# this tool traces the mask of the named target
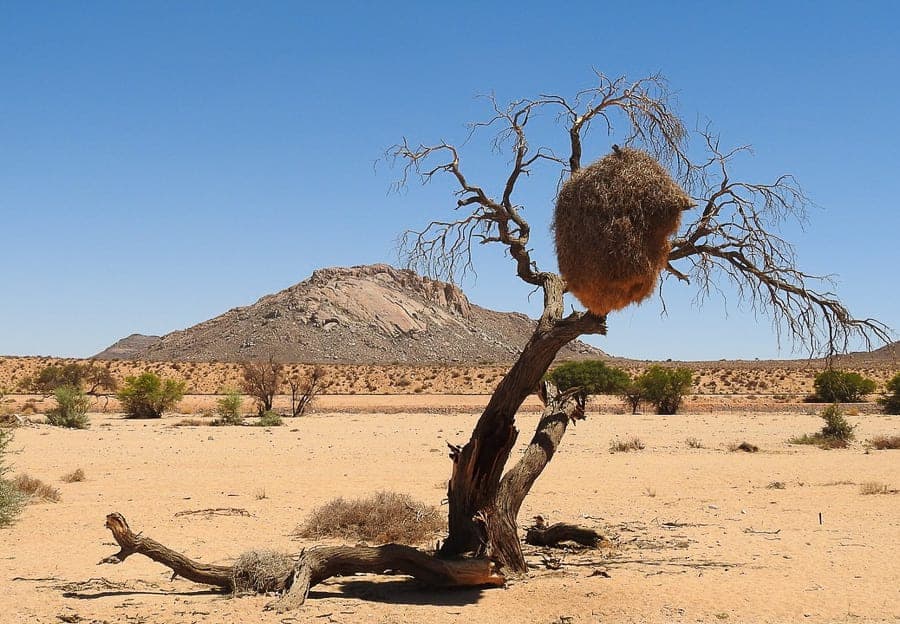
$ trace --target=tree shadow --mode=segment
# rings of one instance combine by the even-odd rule
[[[309,598],[356,598],[362,600],[387,604],[435,606],[462,606],[478,603],[485,588],[432,588],[412,580],[401,579],[384,581],[353,579],[339,582],[335,587],[335,591],[326,591],[322,585],[310,591]]]

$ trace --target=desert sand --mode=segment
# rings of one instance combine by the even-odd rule
[[[211,622],[497,622],[896,622],[900,615],[900,494],[861,494],[863,482],[900,488],[900,451],[867,451],[864,441],[877,434],[898,434],[898,419],[864,411],[849,419],[858,425],[857,442],[846,449],[829,451],[786,444],[787,437],[817,430],[822,422],[810,413],[736,410],[663,416],[598,413],[595,405],[587,420],[569,428],[559,452],[535,486],[519,517],[523,526],[537,513],[552,521],[577,522],[600,530],[609,540],[598,550],[526,550],[533,573],[503,589],[430,591],[403,577],[362,575],[331,580],[314,588],[303,610],[283,615],[263,610],[272,596],[231,597],[171,576],[169,569],[137,555],[116,566],[96,564],[117,549],[103,524],[106,513],[120,511],[135,529],[200,561],[227,564],[247,549],[272,548],[293,552],[312,544],[291,538],[292,531],[314,507],[335,497],[365,496],[381,488],[405,492],[429,504],[440,505],[450,468],[445,443],[464,443],[487,396],[449,402],[446,397],[406,396],[384,411],[385,397],[343,397],[281,427],[174,427],[179,415],[156,421],[126,420],[115,414],[92,414],[92,428],[80,432],[39,425],[17,429],[10,461],[14,469],[45,480],[62,490],[59,503],[29,504],[16,524],[0,531],[0,621],[13,623],[90,622],[166,623]],[[645,442],[643,452],[610,453],[610,441],[636,435]],[[223,507],[243,509],[250,515],[175,515],[181,512]],[[534,409],[519,416],[521,448],[537,423]],[[758,453],[730,452],[727,446],[745,440],[761,447]],[[84,482],[62,483],[59,476],[82,467]],[[558,559],[562,567],[550,570],[544,559]],[[687,446],[690,436],[702,442],[702,449]],[[437,406],[458,406],[459,410],[428,411]]]

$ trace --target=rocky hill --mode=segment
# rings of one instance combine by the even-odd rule
[[[422,277],[413,272],[381,264],[348,268],[328,268],[315,271],[309,279],[277,293],[263,297],[251,306],[236,308],[200,324],[156,338],[137,334],[122,340],[94,357],[102,359],[139,359],[163,361],[237,361],[274,356],[278,361],[310,363],[401,363],[406,364],[511,362],[534,330],[535,321],[522,314],[495,312],[470,303],[458,286]],[[599,350],[577,341],[560,352],[561,358],[596,357],[605,355]]]

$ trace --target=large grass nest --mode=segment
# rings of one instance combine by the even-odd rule
[[[423,543],[446,529],[445,519],[437,508],[417,501],[408,495],[389,491],[381,491],[367,498],[349,500],[337,498],[313,510],[304,523],[297,528],[295,535],[305,538],[318,539],[324,537],[357,540],[381,544],[395,542],[413,545]]]
[[[559,268],[571,292],[593,313],[603,315],[643,300],[652,293],[661,270],[665,269],[670,248],[669,238],[678,230],[681,212],[692,206],[692,200],[656,160],[642,150],[614,147],[614,152],[580,170],[564,183],[558,196],[553,224]]]

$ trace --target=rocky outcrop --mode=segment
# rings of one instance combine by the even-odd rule
[[[487,363],[512,361],[534,330],[535,321],[522,314],[496,312],[472,304],[458,287],[383,264],[345,268],[328,268],[315,271],[309,279],[275,294],[263,297],[252,305],[234,309],[188,329],[172,332],[137,350],[128,358],[170,361],[235,361],[272,356],[281,361],[311,363]],[[572,343],[561,353],[561,357],[599,357],[603,352],[582,343]],[[115,360],[124,357],[112,351],[115,345],[97,356]]]

